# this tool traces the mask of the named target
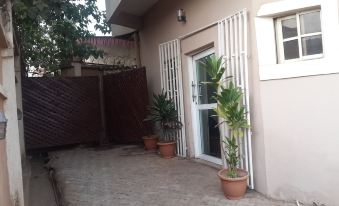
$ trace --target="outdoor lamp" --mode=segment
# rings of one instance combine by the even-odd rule
[[[186,18],[185,11],[182,9],[178,9],[177,12],[177,18],[179,22],[186,22]]]
[[[6,134],[7,120],[5,116],[4,112],[0,112],[0,140],[3,139],[7,138],[6,137]]]

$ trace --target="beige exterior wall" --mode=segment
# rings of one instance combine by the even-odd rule
[[[0,205],[9,206],[11,205],[10,199],[9,184],[8,171],[7,162],[6,145],[6,141],[4,140],[0,140]]]
[[[22,158],[22,160],[25,160],[26,154],[25,148],[24,131],[23,113],[22,96],[22,81],[20,60],[19,56],[18,56],[14,58],[15,64],[14,62],[15,68],[15,76],[17,80],[16,85],[17,104],[18,111],[19,109],[21,113],[21,118],[19,119],[18,120],[19,133],[20,141],[20,150]]]
[[[171,40],[205,26],[221,19],[245,7],[249,7],[250,1],[248,0],[241,0],[232,2],[227,0],[215,0],[211,1],[199,0],[187,0],[183,1],[177,0],[164,0],[159,2],[145,15],[143,23],[144,25],[140,32],[141,43],[141,56],[142,64],[147,67],[148,75],[148,84],[150,91],[160,92],[160,78],[158,46],[161,43]],[[187,18],[187,22],[184,24],[177,22],[176,10],[182,8],[185,10]]]
[[[85,63],[101,64],[108,65],[120,65],[132,67],[136,65],[137,65],[137,52],[135,48],[136,47],[131,46],[109,45],[96,45],[96,48],[104,52],[104,54],[103,58],[99,58],[95,59],[94,57],[90,57],[89,59],[85,60]],[[72,64],[73,68],[66,68],[61,70],[61,76],[96,76],[99,74],[97,70],[81,68],[81,63],[79,62],[73,62]]]
[[[233,1],[225,0],[203,1],[205,0],[188,0],[184,1],[176,0],[164,0],[155,5],[144,17],[144,28],[140,31],[141,43],[141,62],[144,67],[146,65],[148,82],[149,93],[161,91],[160,78],[158,44],[174,39],[217,21],[245,8],[249,10],[251,15],[252,1],[248,0]],[[253,155],[255,186],[258,191],[267,194],[265,148],[261,113],[260,92],[260,85],[257,67],[254,67],[255,63],[255,58],[251,58],[250,63],[251,105],[252,117],[254,121],[252,122],[253,132],[253,146],[254,150]],[[212,46],[218,51],[217,28],[218,27],[214,26],[181,41],[182,47],[182,60],[183,82],[185,113],[186,135],[189,151],[189,156],[194,157],[192,121],[191,116],[191,107],[190,86],[188,68],[188,59],[194,54],[205,49]],[[187,21],[184,25],[176,20],[176,9],[182,8],[186,11]],[[250,28],[252,33],[253,28],[251,20]]]
[[[338,147],[339,143],[337,126],[339,109],[338,105],[339,101],[339,95],[334,88],[338,88],[339,74],[328,75],[283,80],[267,81],[261,83],[262,96],[262,100],[264,127],[264,131],[267,143],[266,152],[267,156],[267,177],[269,194],[275,197],[286,199],[298,199],[302,201],[320,201],[329,205],[339,205],[337,184],[339,184],[337,176],[339,170]]]
[[[10,205],[10,199],[9,182],[7,160],[6,140],[0,140],[0,205]],[[3,107],[6,96],[5,92],[3,88],[3,75],[2,58],[0,58],[0,111],[3,112]],[[1,45],[6,45],[6,40],[5,38],[1,38]]]
[[[22,165],[21,158],[20,140],[18,123],[17,116],[16,88],[15,81],[14,60],[14,56],[13,49],[2,50],[3,59],[2,64],[3,68],[3,77],[4,75],[3,84],[4,90],[6,91],[7,97],[4,103],[4,111],[7,119],[8,119],[6,140],[7,144],[7,158],[9,174],[11,197],[14,202],[17,202],[17,205],[23,205],[24,196],[23,195]]]
[[[0,21],[1,26],[0,31],[5,33],[5,42],[1,42],[0,55],[1,62],[0,69],[2,78],[1,81],[1,92],[7,98],[3,99],[0,98],[0,107],[8,120],[7,125],[6,140],[0,140],[0,181],[0,205],[9,206],[24,206],[23,183],[22,176],[21,153],[19,131],[17,116],[16,84],[15,81],[14,52],[13,35],[11,15],[11,5],[8,0],[7,9],[9,11],[8,15],[0,15],[3,16],[7,16],[8,19],[4,21]],[[3,22],[7,22],[7,24],[3,26]],[[9,194],[7,193],[9,184]],[[7,203],[9,198],[11,203]]]
[[[334,147],[339,144],[339,132],[337,129],[337,120],[339,95],[335,91],[338,86],[339,74],[330,74],[277,80],[261,81],[259,85],[261,92],[261,104],[263,120],[263,131],[265,138],[265,148],[267,179],[267,189],[270,196],[283,199],[297,199],[304,202],[318,201],[330,205],[339,205],[338,191],[336,188],[339,182],[335,175],[339,173],[339,168],[338,149]],[[259,0],[254,2],[252,11],[256,14],[259,8],[263,3],[274,2],[274,0]],[[328,51],[329,45],[324,45],[324,52]],[[332,28],[338,27],[339,23],[335,23]],[[327,15],[327,11],[323,9],[323,15]],[[325,30],[323,38],[328,38]],[[327,52],[327,57],[334,55]],[[255,40],[251,41],[255,46]],[[338,41],[334,44],[339,46]]]
[[[91,58],[85,61],[91,63],[104,64],[113,65],[122,64],[126,66],[132,66],[136,65],[136,52],[134,48],[130,48],[122,46],[114,45],[115,46],[110,45],[104,46],[106,45],[97,45],[96,48],[105,52],[105,54],[103,58],[99,58],[97,59]]]
[[[339,79],[339,74],[313,76],[280,80],[260,81],[254,19],[261,5],[276,0],[243,0],[239,1],[231,0],[216,0],[212,1],[196,0],[164,0],[157,3],[144,17],[144,27],[140,30],[141,42],[141,55],[142,65],[147,67],[147,73],[149,92],[161,92],[160,79],[158,44],[171,40],[214,22],[245,8],[249,10],[249,23],[250,63],[249,68],[250,92],[253,139],[253,157],[255,186],[256,190],[275,198],[289,200],[300,200],[306,202],[318,201],[332,205],[339,205],[337,185],[339,184],[337,177],[339,170],[338,150],[336,148],[339,144],[337,125],[337,120],[339,96],[336,90]],[[188,75],[188,57],[208,45],[217,46],[217,31],[215,26],[181,41],[182,47],[182,61],[186,132],[190,151],[189,155],[194,156],[191,113],[191,102],[189,94],[190,89]],[[186,11],[187,23],[183,24],[176,21],[176,11],[180,7]]]

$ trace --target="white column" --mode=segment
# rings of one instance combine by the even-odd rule
[[[4,112],[7,119],[8,119],[6,140],[7,144],[7,161],[8,165],[9,177],[10,190],[12,201],[18,201],[20,206],[24,204],[23,186],[22,171],[22,167],[20,147],[20,142],[17,115],[16,90],[15,80],[14,57],[14,49],[2,49],[1,52],[2,61],[3,83],[3,88],[7,95],[7,98],[4,102]]]

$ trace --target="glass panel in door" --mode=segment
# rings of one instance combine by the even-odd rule
[[[213,87],[204,84],[204,82],[208,82],[211,80],[204,67],[202,63],[206,61],[210,56],[215,54],[210,54],[195,60],[195,69],[197,89],[197,102],[198,121],[200,133],[201,149],[201,154],[212,156],[217,158],[221,158],[220,137],[219,128],[215,126],[218,124],[218,117],[213,109],[216,108],[216,100],[212,97],[216,91]]]
[[[215,104],[216,102],[217,101],[213,98],[213,94],[216,92],[215,88],[210,86],[206,84],[203,83],[206,82],[211,82],[211,79],[206,70],[203,66],[203,62],[208,61],[206,60],[215,54],[211,54],[211,55],[206,56],[197,60],[196,61],[196,70],[198,94],[198,104],[202,105],[207,104]]]
[[[203,110],[199,110],[199,116],[201,128],[200,127],[201,141],[201,150],[202,154],[203,154],[219,158],[221,158],[220,137],[219,128],[215,126],[218,124],[218,117],[215,116],[216,114],[213,109],[201,109]]]

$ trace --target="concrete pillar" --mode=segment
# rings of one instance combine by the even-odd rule
[[[3,206],[10,206],[12,205],[10,199],[9,181],[8,174],[7,162],[6,145],[6,140],[0,140],[0,205]]]
[[[81,63],[79,62],[72,62],[72,64],[70,64],[74,67],[70,70],[72,70],[73,76],[82,76],[81,67]]]
[[[14,54],[14,51],[11,47],[11,49],[5,49],[1,50],[2,65],[1,65],[3,76],[4,77],[2,81],[4,91],[6,92],[7,98],[4,102],[3,107],[5,115],[8,120],[7,127],[6,149],[7,153],[7,160],[10,190],[12,202],[19,206],[23,206],[24,204],[23,184],[22,171],[22,166],[20,144],[19,130],[18,126],[17,111],[16,90],[15,79]]]
[[[134,46],[136,61],[136,65],[139,69],[141,66],[140,50],[139,37],[139,36],[137,32],[136,32],[133,34]]]
[[[22,159],[24,160],[26,156],[25,146],[24,135],[24,124],[22,115],[23,115],[22,96],[22,77],[20,60],[19,56],[17,56],[13,59],[15,60],[14,66],[15,64],[15,76],[17,81],[16,82],[16,86],[17,102],[17,106],[18,112],[22,113],[20,114],[18,114],[18,122],[20,142],[20,148]]]

